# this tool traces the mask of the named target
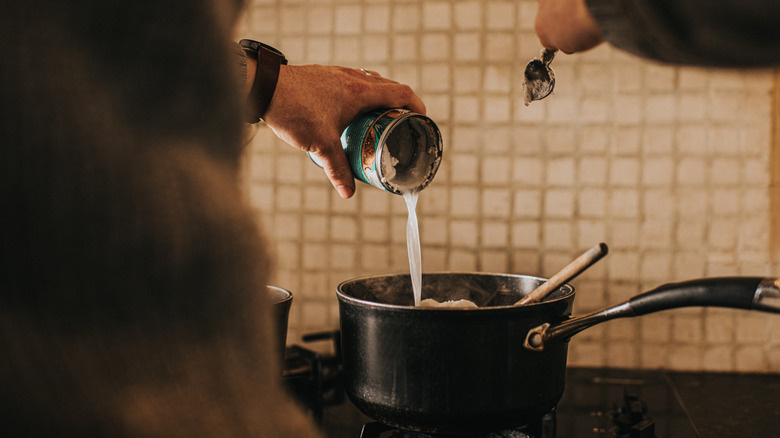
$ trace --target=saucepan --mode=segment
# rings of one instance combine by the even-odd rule
[[[692,306],[718,306],[780,313],[780,279],[744,277],[701,279],[665,285],[598,312],[574,318],[570,317],[575,296],[574,288],[565,284],[538,303],[521,306],[512,305],[544,282],[544,278],[522,275],[454,272],[424,274],[422,297],[439,301],[469,299],[480,307],[476,309],[414,307],[409,274],[371,276],[346,281],[339,285],[337,291],[340,312],[345,392],[365,415],[393,427],[430,434],[477,435],[521,426],[537,420],[556,406],[564,391],[568,344],[571,336],[589,327],[614,318],[631,317],[673,308]]]

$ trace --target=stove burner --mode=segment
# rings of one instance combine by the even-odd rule
[[[322,423],[323,408],[342,403],[345,397],[341,383],[341,364],[340,331],[329,331],[305,335],[301,338],[305,342],[327,341],[332,343],[333,355],[325,355],[297,345],[293,345],[286,348],[283,375],[284,382],[288,390],[299,403],[310,413],[317,423]]]
[[[363,427],[359,438],[472,438],[555,438],[556,422],[556,411],[553,410],[539,420],[536,424],[528,425],[513,429],[466,437],[461,436],[455,437],[450,435],[430,434],[402,430],[376,422],[366,423]]]

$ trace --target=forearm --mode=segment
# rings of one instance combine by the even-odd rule
[[[590,12],[600,28],[604,39],[616,47],[640,56],[660,61],[678,64],[735,67],[762,67],[780,64],[780,2],[771,0],[586,0]]]

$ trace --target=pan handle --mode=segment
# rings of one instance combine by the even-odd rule
[[[617,318],[638,316],[675,308],[698,306],[723,307],[754,310],[776,313],[780,313],[780,278],[738,277],[700,279],[663,285],[651,291],[638,295],[623,303],[589,314],[569,319],[556,325],[544,324],[530,330],[523,345],[529,350],[542,351],[546,342],[555,339],[567,339],[583,330],[600,323]]]

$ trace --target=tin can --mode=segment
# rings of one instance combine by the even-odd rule
[[[433,179],[441,162],[443,150],[443,144],[440,130],[432,120],[426,116],[403,109],[379,109],[362,114],[352,121],[342,134],[341,142],[355,178],[373,186],[395,194],[418,191],[428,186]],[[312,160],[322,168],[320,161],[309,153]]]

